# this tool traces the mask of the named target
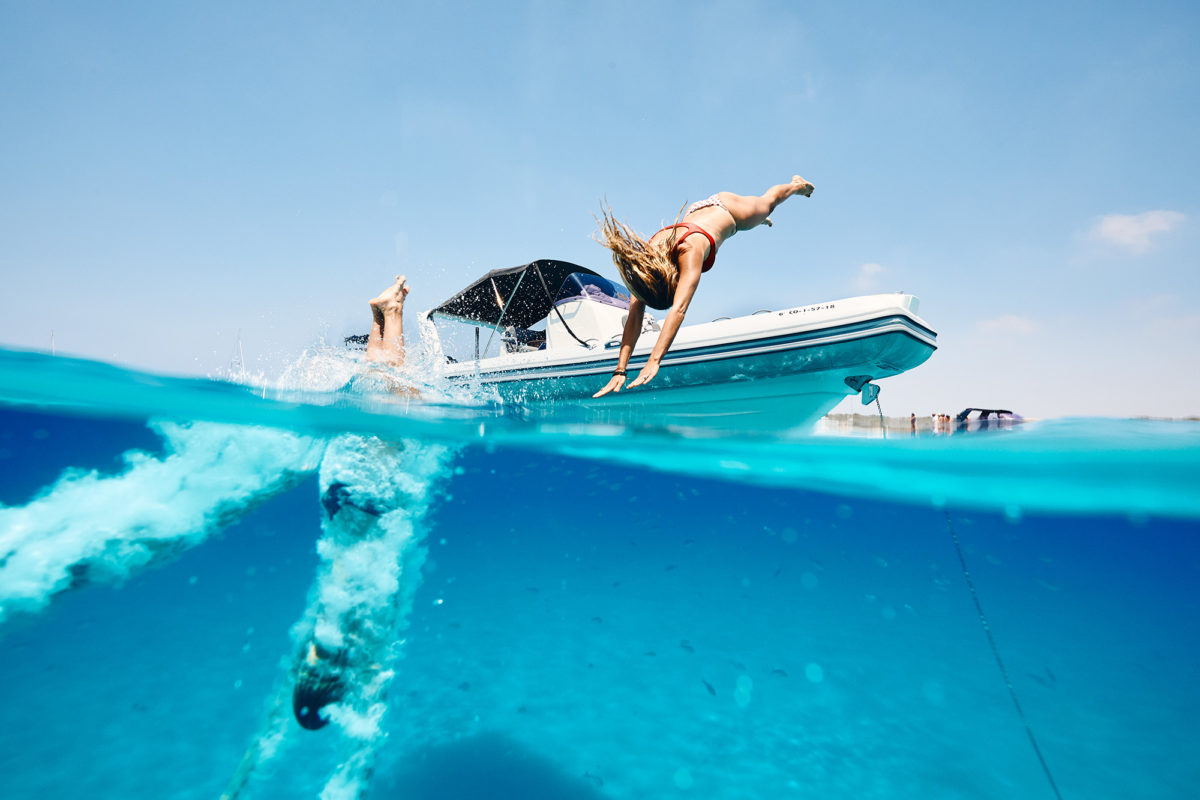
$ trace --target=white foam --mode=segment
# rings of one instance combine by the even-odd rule
[[[339,483],[341,506],[332,517],[325,517],[318,552],[322,562],[309,611],[293,630],[299,646],[311,634],[321,645],[344,653],[347,694],[329,710],[330,719],[355,746],[352,756],[341,764],[321,793],[323,800],[357,797],[369,778],[375,750],[384,736],[381,725],[394,672],[389,666],[398,656],[427,551],[420,522],[431,500],[431,485],[448,471],[449,450],[408,440],[390,443],[372,437],[342,436],[330,443],[319,472],[322,492]]]
[[[208,423],[183,424],[158,421],[150,425],[164,439],[167,455],[159,459],[137,450],[124,453],[125,471],[114,476],[68,469],[56,483],[23,507],[0,508],[0,621],[15,611],[35,611],[44,608],[54,594],[70,587],[80,575],[89,582],[115,582],[152,563],[164,560],[202,541],[268,497],[285,490],[316,469],[324,446],[322,441],[278,430]]]
[[[350,389],[351,393],[360,396],[389,395],[395,386],[402,385],[417,390],[418,402],[452,405],[475,406],[497,402],[498,396],[494,388],[486,388],[461,381],[448,381],[443,374],[446,361],[436,330],[423,313],[419,317],[420,335],[415,345],[407,347],[405,364],[399,368],[366,362],[362,351],[322,344],[304,351],[295,361],[285,367],[273,388],[285,392],[337,392]]]
[[[319,472],[322,497],[337,483],[335,513],[322,515],[322,535],[317,547],[321,562],[305,613],[291,631],[298,652],[306,652],[311,640],[338,655],[345,692],[339,702],[321,709],[349,751],[326,782],[320,796],[324,800],[356,800],[366,791],[379,745],[387,738],[382,728],[388,691],[396,674],[391,668],[405,641],[403,637],[426,554],[421,520],[432,498],[432,485],[445,474],[451,453],[447,448],[408,440],[390,443],[376,438],[346,435],[335,439],[325,448]],[[289,699],[296,672],[290,659],[273,709],[257,739],[251,744],[247,776],[279,753],[291,736],[307,736],[292,719]],[[314,514],[321,507],[314,501]]]
[[[332,516],[323,515],[323,533],[317,547],[321,563],[306,612],[291,632],[298,651],[303,651],[311,640],[340,657],[346,692],[339,702],[322,710],[352,750],[329,778],[320,796],[327,800],[358,797],[367,786],[377,748],[387,735],[381,730],[387,694],[396,673],[389,667],[399,655],[426,554],[425,531],[419,524],[431,500],[433,483],[448,472],[449,450],[409,440],[391,443],[372,437],[346,435],[329,442],[319,470],[322,496],[335,485],[339,504]],[[277,747],[274,729],[265,732],[257,745],[264,761]],[[293,734],[300,729],[292,724],[286,729]],[[289,669],[288,681],[296,677]]]
[[[283,390],[300,391],[336,391],[345,386],[362,371],[362,363],[359,356],[350,349],[321,346],[304,352],[285,368],[276,382],[276,388]]]

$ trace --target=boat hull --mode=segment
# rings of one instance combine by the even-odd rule
[[[877,380],[898,374],[925,362],[936,349],[936,335],[910,310],[911,304],[886,295],[888,302],[863,303],[870,297],[843,301],[840,315],[836,303],[772,313],[772,318],[749,317],[698,326],[686,340],[682,334],[662,362],[652,384],[595,399],[590,396],[605,384],[617,361],[617,346],[578,350],[566,358],[543,352],[506,356],[460,366],[447,377],[493,389],[503,402],[521,405],[534,413],[549,406],[571,405],[584,420],[708,427],[782,429],[810,425],[855,391],[845,379],[855,377]],[[638,347],[628,366],[630,377],[636,374],[653,344],[652,340]],[[802,323],[795,318],[812,309],[821,311]]]

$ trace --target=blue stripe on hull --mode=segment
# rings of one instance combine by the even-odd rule
[[[811,394],[819,406],[833,405],[852,392],[841,379],[850,374],[865,374],[877,379],[897,374],[925,362],[936,348],[904,329],[868,334],[830,343],[804,343],[833,336],[867,331],[898,320],[913,324],[904,317],[893,317],[866,323],[738,343],[736,351],[727,347],[694,348],[667,355],[651,387],[606,397],[596,403],[666,406],[780,402]],[[617,361],[615,357],[585,364],[574,363],[555,368],[533,367],[482,375],[481,384],[494,388],[506,402],[525,403],[586,399],[599,389]],[[747,355],[745,351],[769,345],[779,349]],[[631,373],[644,357],[630,363]]]

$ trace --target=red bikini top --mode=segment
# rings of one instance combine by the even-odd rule
[[[702,265],[702,273],[709,271],[714,264],[717,248],[714,237],[707,231],[701,227],[692,223],[681,222],[667,226],[661,229],[655,235],[663,231],[675,228],[684,228],[687,232],[676,240],[675,249],[688,237],[697,233],[703,234],[710,241],[710,251]]]

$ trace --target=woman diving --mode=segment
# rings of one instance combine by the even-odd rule
[[[728,192],[719,192],[690,206],[676,222],[661,229],[646,240],[626,225],[616,220],[609,209],[603,209],[598,240],[612,252],[613,260],[625,284],[633,296],[622,337],[617,367],[609,381],[593,398],[620,391],[626,381],[626,368],[641,331],[645,306],[669,310],[657,342],[645,364],[629,388],[646,384],[656,376],[661,361],[677,334],[702,275],[712,267],[719,247],[738,231],[747,230],[763,223],[772,225],[769,215],[781,202],[794,195],[811,196],[814,186],[796,174],[788,184],[775,185],[759,196],[743,196]]]

